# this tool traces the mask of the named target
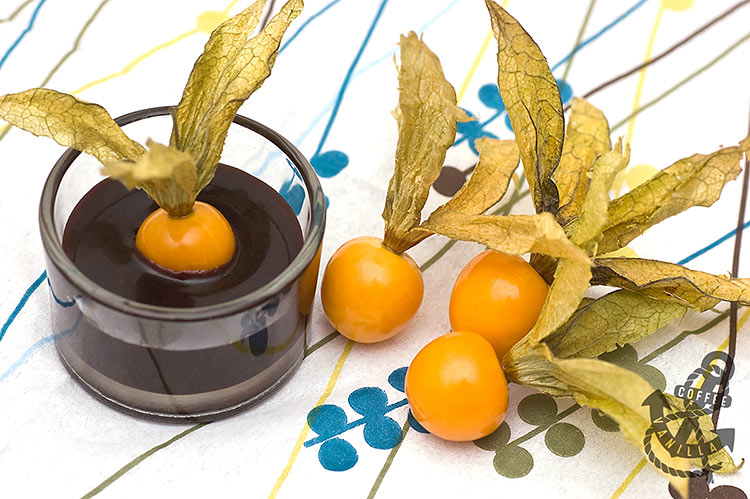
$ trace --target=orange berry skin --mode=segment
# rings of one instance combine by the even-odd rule
[[[166,211],[160,208],[149,215],[140,226],[136,235],[136,247],[146,258],[161,267],[176,272],[207,271],[215,269],[229,262],[234,254],[236,245],[234,233],[226,218],[214,207],[206,203],[197,201],[194,206],[192,213],[182,218],[174,218],[169,216]]]
[[[424,290],[422,275],[414,260],[405,254],[398,255],[384,247],[380,239],[373,237],[360,237],[351,240],[341,246],[331,257],[324,272],[321,289],[322,304],[329,321],[341,334],[354,341],[364,343],[372,343],[386,340],[401,331],[416,313],[421,304]]]
[[[503,357],[511,348],[529,332],[536,322],[546,299],[549,289],[548,285],[532,266],[520,257],[490,250],[486,250],[473,258],[461,271],[454,285],[450,299],[449,310],[450,323],[453,330],[471,331],[481,335],[491,343],[499,358]]]
[[[494,350],[488,341],[478,334],[470,332],[453,332],[437,338],[425,346],[414,358],[406,373],[405,390],[412,412],[417,421],[433,434],[443,439],[453,441],[470,441],[484,437],[495,431],[504,420],[508,404],[508,388],[506,379]]]

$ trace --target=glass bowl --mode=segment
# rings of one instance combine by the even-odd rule
[[[140,416],[166,420],[210,421],[242,410],[278,388],[301,364],[307,344],[306,328],[316,287],[325,222],[325,200],[320,183],[310,163],[288,140],[262,124],[238,115],[231,124],[220,162],[252,174],[284,197],[297,216],[303,239],[301,250],[283,271],[262,287],[237,298],[206,306],[176,308],[146,304],[115,294],[88,278],[65,253],[61,242],[69,217],[81,198],[103,179],[100,162],[89,156],[69,148],[53,167],[42,191],[39,217],[50,291],[51,319],[58,354],[71,374],[93,395],[116,408]],[[132,112],[115,120],[132,139],[144,144],[148,137],[167,144],[172,124],[169,106]]]

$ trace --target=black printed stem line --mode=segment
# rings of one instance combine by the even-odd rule
[[[740,45],[749,39],[750,39],[750,33],[748,33],[733,44],[708,63],[676,84],[658,97],[638,108],[611,128],[612,131],[626,124],[629,120],[657,103],[687,83],[691,80],[705,71],[725,57]]]
[[[411,426],[408,417],[402,427],[401,438],[398,444],[390,451],[384,464],[376,478],[366,499],[373,499],[375,496],[385,476],[389,470],[401,446],[402,445]]]
[[[24,8],[34,1],[35,0],[27,0],[24,2],[11,13],[7,18],[1,19],[0,20],[0,24],[11,21],[18,15],[22,12]]]
[[[85,33],[103,8],[110,0],[103,0],[85,23],[76,38],[72,47],[55,65],[46,76],[39,86],[44,87],[51,79],[54,75],[67,60],[74,53],[78,50],[81,41]],[[0,132],[0,140],[1,142],[4,138],[13,127],[10,125],[6,125]]]
[[[715,427],[717,426],[723,401],[729,380],[729,375],[734,367],[735,362],[737,330],[738,302],[730,302],[730,321],[729,334],[728,357],[726,365],[724,369],[718,390],[718,395],[713,410],[712,419]],[[742,241],[742,236],[747,202],[750,162],[746,158],[743,176],[743,180],[738,217],[738,228],[736,232],[732,268],[732,277],[737,279],[739,272],[740,256]]]
[[[578,33],[577,38],[570,56],[566,65],[566,67],[562,77],[562,81],[566,81],[575,56],[580,47],[581,41],[588,23],[595,4],[597,0],[591,0]]]
[[[585,99],[612,85],[624,79],[658,61],[670,54],[712,26],[736,11],[738,9],[750,3],[750,0],[743,0],[685,37],[681,40],[664,51],[650,59],[615,77],[601,84],[583,95]],[[570,107],[569,104],[566,109]]]

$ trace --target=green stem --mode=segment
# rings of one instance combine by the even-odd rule
[[[389,470],[396,455],[405,439],[410,427],[409,419],[407,419],[402,427],[401,438],[398,444],[391,450],[372,487],[366,499],[373,499],[375,496],[386,474]]]
[[[128,463],[89,492],[82,497],[82,499],[88,499],[93,497],[101,492],[118,479],[133,468],[152,455],[160,450],[185,437],[191,433],[205,426],[210,423],[201,423],[191,427],[163,443],[151,448]]]

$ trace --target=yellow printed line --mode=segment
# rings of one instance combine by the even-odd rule
[[[612,495],[610,499],[618,499],[621,495],[633,481],[643,468],[646,464],[646,459],[642,458],[629,474],[619,487],[615,491]]]
[[[94,81],[90,82],[70,93],[77,94],[118,77],[126,75],[140,63],[144,60],[158,52],[175,44],[201,31],[199,27],[196,27],[179,35],[174,38],[155,47],[142,54],[134,59],[121,70]],[[221,13],[225,18],[230,11],[239,0],[232,0]]]
[[[461,101],[467,90],[470,82],[473,77],[490,42],[493,38],[494,34],[491,30],[490,32],[488,32],[478,53],[475,58],[469,71],[459,91],[457,98],[457,102]]]
[[[491,29],[487,34],[478,53],[477,54],[463,83],[457,95],[457,102],[460,102],[464,96],[468,88],[470,82],[473,78],[478,67],[494,35],[493,31]],[[504,0],[502,7],[506,8],[510,0]]]
[[[612,495],[610,499],[618,499],[644,467],[647,459],[643,458],[641,460]],[[750,317],[750,307],[745,310],[745,311],[738,322],[737,328],[739,332]],[[718,348],[719,351],[723,351],[728,347],[729,339],[728,337]],[[696,388],[700,389],[706,378],[699,380],[696,384]]]
[[[665,10],[663,1],[660,6],[651,32],[644,59],[644,62],[650,59],[654,43],[659,26]],[[640,72],[639,79],[634,99],[633,108],[633,113],[639,108],[646,75],[647,67],[644,67]],[[626,139],[626,143],[632,143],[636,118],[635,114],[629,121]]]
[[[123,76],[130,72],[137,65],[144,60],[157,52],[177,43],[186,38],[200,31],[196,28],[182,34],[167,42],[161,44],[151,49],[133,60],[120,71],[116,72],[94,81],[90,82],[70,93],[77,94],[118,77]]]
[[[309,424],[305,423],[286,465],[269,495],[269,499],[275,498],[291,470],[299,454],[310,430]],[[331,394],[336,384],[342,369],[346,361],[354,343],[353,341],[347,340],[345,347],[333,371],[323,394],[315,405],[315,407],[322,405]]]

